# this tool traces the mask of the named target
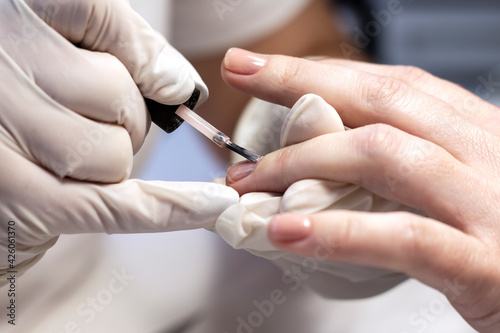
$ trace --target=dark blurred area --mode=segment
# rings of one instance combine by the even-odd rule
[[[346,45],[347,53],[360,49],[368,53],[375,63],[414,65],[424,69],[442,78],[458,83],[484,98],[498,104],[500,97],[500,68],[500,1],[481,0],[338,0],[342,15],[346,19],[345,28],[350,37],[350,46]]]

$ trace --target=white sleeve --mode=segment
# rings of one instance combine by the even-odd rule
[[[312,0],[253,0],[249,1],[239,0],[172,0],[172,37],[170,43],[187,57],[208,56],[222,52],[233,46],[245,46],[272,33],[283,26],[299,14]]]

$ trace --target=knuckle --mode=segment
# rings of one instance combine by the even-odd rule
[[[281,67],[279,75],[277,84],[281,87],[285,87],[289,89],[293,89],[297,80],[301,78],[303,73],[302,66],[299,66],[296,62],[292,61],[283,61]]]
[[[453,249],[453,256],[450,256],[449,249],[445,249],[441,253],[436,254],[436,246],[446,246],[447,240],[443,238],[441,233],[436,233],[436,230],[428,227],[427,221],[420,216],[405,212],[401,212],[399,217],[400,225],[402,229],[400,233],[402,240],[400,250],[402,260],[408,260],[415,270],[428,269],[432,266],[435,275],[443,277],[453,275],[465,268],[470,266],[470,257],[467,251],[468,247],[465,243],[462,249]]]
[[[411,264],[411,271],[418,272],[428,271],[431,267],[436,275],[441,276],[446,276],[448,262],[442,262],[442,259],[447,259],[440,254],[436,255],[436,245],[438,247],[440,234],[436,234],[434,229],[428,229],[425,218],[408,212],[397,212],[396,216],[400,230],[398,233],[400,237],[399,245],[397,250],[399,254],[399,260],[403,261],[401,266],[406,267]],[[441,263],[439,266],[437,262]]]
[[[355,151],[364,155],[369,158],[378,160],[383,159],[385,160],[394,158],[394,156],[398,156],[403,150],[402,143],[402,136],[395,128],[385,124],[374,124],[359,128],[357,135],[353,135],[353,144]]]
[[[282,149],[278,151],[274,162],[275,164],[274,168],[279,172],[281,181],[287,187],[297,180],[293,172],[294,168],[292,167],[295,163],[296,159],[296,154],[295,150],[291,149]]]
[[[384,76],[370,75],[364,86],[364,94],[367,104],[371,107],[373,111],[379,113],[379,112],[393,108],[398,108],[404,105],[408,95],[409,90],[409,86],[399,80],[389,76]]]
[[[351,255],[354,230],[354,226],[359,222],[356,217],[352,214],[347,214],[341,226],[337,226],[339,227],[336,239],[334,243],[335,245],[335,250],[337,254],[342,257],[347,257]]]
[[[401,227],[404,229],[402,234],[404,238],[402,244],[402,250],[403,258],[411,258],[413,259],[421,257],[424,250],[425,250],[425,244],[421,241],[426,239],[425,229],[420,227],[420,220],[415,217],[414,215],[406,213],[401,213]]]
[[[408,79],[408,81],[420,81],[424,80],[425,81],[431,77],[431,76],[432,75],[418,67],[414,66],[397,66],[396,69],[401,72],[402,75]]]

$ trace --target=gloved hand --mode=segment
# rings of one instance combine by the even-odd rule
[[[7,270],[22,272],[39,259],[56,241],[59,234],[156,232],[212,226],[220,212],[237,201],[236,191],[213,184],[150,182],[127,180],[131,170],[133,155],[141,146],[151,124],[142,96],[167,104],[181,104],[189,98],[196,86],[201,92],[201,102],[207,98],[207,88],[191,65],[122,0],[70,0],[60,1],[26,0],[9,0],[0,3],[0,127],[0,245],[0,284],[5,281]]]
[[[395,202],[388,201],[357,185],[330,181],[309,179],[295,182],[282,195],[267,193],[250,193],[242,196],[239,203],[229,208],[217,219],[216,232],[233,247],[245,249],[255,254],[275,261],[289,276],[287,280],[296,283],[305,283],[325,296],[337,298],[356,298],[373,296],[389,289],[407,278],[405,274],[377,268],[324,261],[336,249],[330,246],[318,247],[317,258],[308,258],[280,251],[273,246],[267,236],[267,226],[275,214],[284,213],[310,214],[326,210],[336,209],[379,212],[392,211],[409,211],[410,208]],[[235,136],[235,142],[243,142],[250,149],[264,155],[271,150],[299,143],[321,135],[345,130],[338,113],[319,96],[308,94],[298,100],[291,110],[283,107],[257,100],[253,101],[243,115]],[[228,178],[227,183],[237,180]]]

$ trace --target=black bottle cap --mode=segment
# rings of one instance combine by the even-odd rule
[[[177,129],[183,122],[184,120],[175,113],[179,106],[180,105],[168,105],[162,104],[148,98],[144,98],[152,121],[161,128],[168,133],[170,133]],[[200,95],[200,91],[196,88],[188,100],[183,104],[187,107],[192,110],[196,105],[199,99]]]

